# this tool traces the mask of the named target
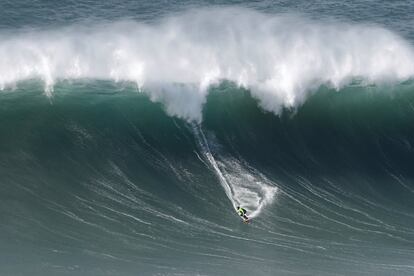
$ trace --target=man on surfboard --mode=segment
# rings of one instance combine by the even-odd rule
[[[239,206],[237,206],[236,209],[239,214],[243,219],[246,223],[249,219],[246,215],[247,211],[243,208],[242,208]]]

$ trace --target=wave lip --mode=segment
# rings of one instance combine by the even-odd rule
[[[199,10],[191,10],[173,17],[165,18],[152,25],[138,22],[119,22],[89,27],[73,26],[62,29],[0,35],[0,88],[13,87],[20,81],[37,78],[44,81],[46,94],[51,97],[56,81],[64,79],[100,79],[133,82],[154,101],[163,103],[168,113],[188,120],[202,121],[201,112],[209,86],[225,79],[250,89],[265,110],[278,113],[283,106],[294,107],[302,103],[313,90],[324,83],[338,89],[358,78],[367,83],[397,82],[412,78],[414,74],[414,50],[403,38],[383,28],[372,26],[338,23],[315,22],[296,16],[268,15],[247,9],[233,8],[206,8]]]

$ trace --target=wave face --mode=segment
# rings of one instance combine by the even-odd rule
[[[297,15],[271,15],[247,9],[227,8],[202,8],[144,21],[119,21],[40,29],[0,30],[0,275],[9,275],[393,275],[414,275],[414,51],[412,45],[397,34],[379,26],[310,20]],[[244,224],[234,210],[239,205],[247,209],[251,224]]]
[[[263,111],[252,93],[230,82],[224,82],[210,89],[203,110],[203,123],[195,124],[168,115],[161,104],[152,102],[148,96],[136,92],[135,86],[104,81],[60,82],[55,85],[53,99],[45,98],[41,82],[22,82],[15,91],[10,90],[1,94],[0,123],[1,226],[1,270],[6,276],[18,273],[36,275],[134,275],[139,274],[266,275],[298,273],[316,275],[344,274],[409,275],[414,272],[414,203],[414,154],[414,88],[411,82],[387,88],[356,86],[348,86],[337,93],[329,87],[322,87],[294,112],[286,111],[279,116]],[[244,206],[253,219],[250,225],[243,224],[232,207],[239,204]],[[16,259],[25,261],[16,267]]]
[[[242,8],[204,8],[168,17],[151,24],[128,21],[84,27],[80,25],[52,30],[11,32],[4,32],[0,36],[0,88],[15,87],[18,82],[31,79],[40,79],[44,82],[46,94],[51,97],[56,80],[96,79],[133,82],[153,100],[164,104],[168,113],[187,120],[200,122],[202,118],[202,106],[205,102],[208,88],[224,79],[235,82],[239,86],[248,88],[264,109],[279,114],[282,107],[296,107],[304,102],[310,93],[323,84],[338,89],[358,79],[366,84],[402,81],[414,77],[414,50],[404,39],[389,31],[379,27],[341,23],[312,21],[296,16],[269,15]]]

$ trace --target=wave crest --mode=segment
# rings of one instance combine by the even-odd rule
[[[351,82],[353,78],[361,78],[368,83],[376,83],[400,81],[410,78],[414,75],[414,50],[402,37],[380,27],[311,21],[295,16],[269,15],[246,9],[227,8],[221,9],[214,8],[188,11],[173,17],[165,18],[154,24],[147,24],[136,22],[118,22],[87,27],[77,25],[58,30],[34,31],[16,34],[0,34],[0,88],[12,87],[22,80],[39,78],[44,81],[46,95],[52,96],[54,82],[64,79],[104,79],[135,82],[140,90],[148,94],[152,100],[162,102],[169,114],[192,121],[202,121],[202,107],[205,102],[208,87],[224,79],[232,81],[243,87],[249,88],[264,109],[278,113],[283,106],[294,107],[303,102],[309,93],[322,84],[326,84],[338,89]]]

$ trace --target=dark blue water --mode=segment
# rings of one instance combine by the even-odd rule
[[[267,13],[299,13],[316,19],[325,18],[332,18],[339,20],[380,24],[403,34],[413,40],[413,23],[414,2],[399,0],[397,1],[349,1],[345,2],[337,1],[314,1],[310,2],[304,1],[181,1],[177,3],[172,3],[168,1],[108,1],[104,3],[91,1],[63,1],[59,2],[41,1],[2,1],[2,8],[0,12],[1,22],[1,28],[40,27],[47,27],[51,24],[63,26],[81,21],[110,21],[128,18],[143,21],[153,21],[160,17],[192,8],[208,7],[215,6],[222,7],[232,6],[252,8]]]

